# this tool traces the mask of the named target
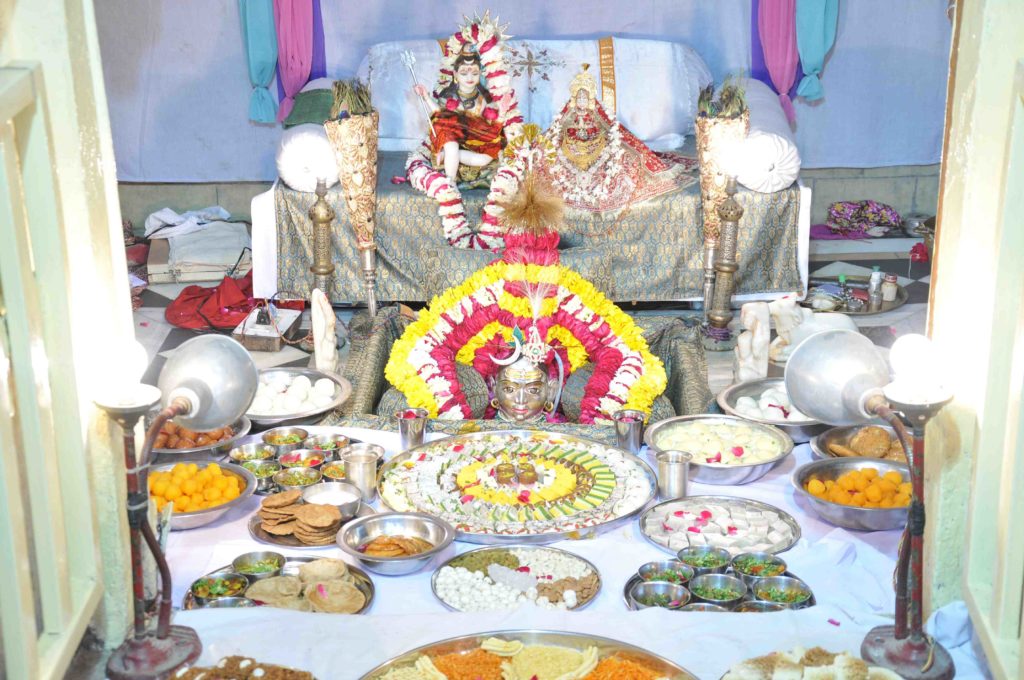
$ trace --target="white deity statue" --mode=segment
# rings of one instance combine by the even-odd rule
[[[314,339],[314,353],[316,369],[331,372],[337,372],[339,361],[337,346],[336,324],[337,320],[333,309],[325,294],[320,289],[313,289],[311,296],[311,307],[312,327]]]
[[[764,302],[752,302],[742,305],[740,319],[745,330],[738,335],[735,349],[734,378],[736,382],[743,382],[767,377],[769,353],[770,327],[769,305]]]
[[[817,332],[836,329],[858,331],[857,326],[847,315],[840,313],[815,312],[799,305],[795,299],[787,297],[770,302],[768,306],[778,335],[769,345],[769,358],[778,364],[787,361],[794,348],[804,339]]]

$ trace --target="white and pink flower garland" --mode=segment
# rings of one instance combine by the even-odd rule
[[[548,170],[553,182],[568,204],[573,207],[589,206],[594,211],[609,197],[613,184],[622,180],[622,160],[624,152],[621,128],[614,113],[604,116],[596,106],[592,115],[602,118],[609,125],[607,143],[601,153],[588,169],[580,170],[566,157],[561,142],[562,128],[572,104],[567,104],[554,119],[546,134],[550,142],[557,150],[556,158],[553,163],[549,163]]]
[[[504,246],[504,235],[499,223],[502,210],[499,203],[517,192],[523,176],[523,169],[517,159],[507,160],[502,154],[498,170],[493,177],[478,232],[474,232],[467,219],[461,194],[444,173],[433,169],[429,137],[408,156],[406,167],[407,176],[412,186],[437,201],[445,238],[452,247],[486,250],[497,250]],[[495,112],[500,120],[506,140],[512,140],[521,133],[523,121],[504,59],[504,35],[501,26],[487,14],[482,18],[469,22],[448,39],[439,76],[438,92],[449,84],[454,75],[453,63],[465,44],[474,44],[480,56],[488,90],[494,103],[499,104],[498,109],[488,108],[484,112]]]

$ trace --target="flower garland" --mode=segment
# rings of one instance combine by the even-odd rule
[[[587,423],[605,419],[622,407],[649,411],[655,398],[664,391],[667,381],[663,364],[649,350],[641,331],[633,321],[589,282],[563,265],[511,264],[499,261],[479,270],[461,284],[436,297],[395,344],[384,372],[387,379],[407,396],[410,406],[425,408],[433,418],[460,419],[473,417],[454,370],[456,362],[470,364],[475,351],[498,333],[508,339],[514,327],[524,328],[534,323],[548,342],[558,340],[566,349],[571,370],[576,370],[589,358],[596,368],[583,393],[580,422]],[[544,315],[537,321],[526,300],[511,292],[517,282],[549,281],[554,273],[558,281],[544,305]]]
[[[479,232],[474,232],[468,223],[462,197],[455,184],[442,172],[435,169],[432,164],[429,137],[407,157],[406,170],[411,186],[438,201],[444,236],[452,247],[486,250],[497,250],[504,246],[504,235],[499,223],[502,210],[500,203],[517,192],[523,177],[523,169],[517,160],[499,160],[499,166],[492,180],[483,213]],[[465,17],[466,24],[447,41],[439,75],[437,93],[450,83],[454,76],[454,62],[464,46],[470,44],[475,46],[480,57],[488,90],[493,100],[500,103],[499,109],[484,109],[489,118],[500,119],[506,141],[521,135],[523,120],[503,55],[505,35],[497,22],[486,13],[472,21]]]
[[[546,134],[548,141],[557,148],[555,160],[549,166],[549,172],[553,182],[568,204],[574,206],[586,205],[597,206],[610,195],[613,184],[620,180],[623,168],[622,161],[624,153],[621,128],[614,113],[610,116],[605,115],[595,106],[594,115],[602,118],[609,126],[608,141],[605,147],[588,169],[580,170],[566,156],[560,143],[564,121],[571,106],[570,102],[564,106],[552,123]],[[600,184],[595,182],[595,176],[600,176]]]

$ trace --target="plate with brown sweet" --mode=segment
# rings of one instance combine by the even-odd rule
[[[333,545],[337,534],[343,524],[342,515],[336,506],[302,502],[300,491],[291,490],[269,495],[264,498],[258,511],[250,517],[248,524],[249,533],[254,540],[271,545],[293,548],[320,548]],[[374,513],[373,509],[362,503],[354,517],[363,517]]]
[[[208,431],[195,431],[171,421],[164,424],[154,443],[154,453],[163,455],[192,454],[208,453],[213,454],[226,454],[238,440],[248,435],[251,428],[251,421],[244,416],[229,426]]]
[[[902,446],[893,429],[887,426],[873,425],[834,427],[824,432],[811,440],[810,445],[816,458],[850,457],[873,458],[903,463],[907,462]]]

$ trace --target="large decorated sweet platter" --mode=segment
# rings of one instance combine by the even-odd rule
[[[568,538],[583,538],[611,528],[640,512],[656,493],[656,476],[645,462],[628,452],[583,438],[549,433],[514,430],[461,435],[425,444],[393,458],[381,470],[377,486],[383,504],[398,512],[422,512],[442,518],[456,528],[460,540],[477,543],[546,543]]]

